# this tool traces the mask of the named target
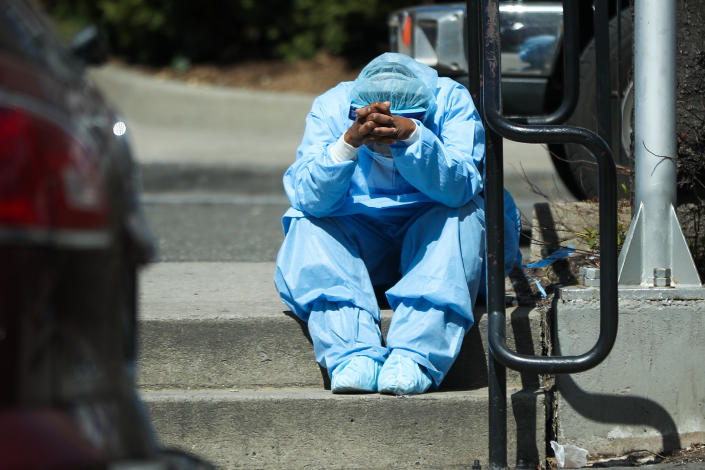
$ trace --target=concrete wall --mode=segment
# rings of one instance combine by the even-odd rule
[[[647,449],[654,452],[682,448],[705,439],[705,301],[664,299],[647,301],[622,299],[619,303],[619,329],[616,344],[607,360],[592,370],[577,374],[558,376],[556,382],[556,424],[557,441],[562,444],[574,444],[586,449],[592,454],[620,455],[633,450]],[[564,289],[562,299],[557,301],[555,311],[554,354],[578,354],[588,351],[595,343],[599,329],[599,302],[594,300],[580,300],[581,295],[573,296],[579,300],[570,300],[570,289]]]

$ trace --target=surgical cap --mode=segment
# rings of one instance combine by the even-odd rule
[[[387,101],[391,102],[391,113],[396,114],[402,114],[428,111],[435,102],[433,94],[422,80],[414,74],[410,68],[403,64],[398,62],[375,60],[366,66],[355,81],[351,93],[351,108],[363,107],[377,101],[382,102]]]

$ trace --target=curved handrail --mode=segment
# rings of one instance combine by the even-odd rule
[[[616,339],[618,322],[617,313],[617,251],[616,168],[608,144],[600,137],[587,129],[562,125],[523,125],[506,119],[500,112],[500,84],[498,0],[483,0],[482,36],[484,53],[482,98],[485,121],[489,128],[498,135],[512,140],[530,143],[575,143],[585,146],[598,161],[599,192],[600,260],[600,333],[596,344],[587,352],[581,355],[553,357],[518,354],[507,347],[504,335],[504,259],[503,246],[498,246],[497,239],[503,240],[502,234],[503,174],[501,153],[486,162],[486,205],[488,252],[488,317],[489,321],[488,340],[490,353],[503,365],[517,370],[544,373],[567,373],[584,371],[600,363],[610,352]]]

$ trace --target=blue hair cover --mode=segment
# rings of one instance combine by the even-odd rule
[[[419,63],[407,56],[395,53],[385,53],[375,59],[365,66],[354,83],[351,93],[351,119],[354,119],[354,109],[360,108],[377,101],[382,102],[387,101],[391,102],[391,112],[395,114],[421,116],[427,111],[435,107],[435,98],[432,90],[435,86],[437,79],[437,73],[431,68]]]

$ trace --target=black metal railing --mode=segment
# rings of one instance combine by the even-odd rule
[[[556,124],[566,119],[574,109],[577,92],[578,65],[577,18],[577,0],[564,0],[565,53],[573,60],[564,60],[566,67],[573,70],[565,70],[566,86],[575,89],[564,91],[564,101],[557,111],[546,116],[527,117],[510,119],[501,114],[500,87],[501,74],[498,0],[467,0],[467,30],[470,90],[477,104],[480,93],[482,98],[481,112],[486,129],[485,202],[487,232],[487,275],[488,347],[489,427],[489,466],[491,470],[507,468],[506,429],[506,366],[520,371],[551,374],[581,372],[599,364],[611,351],[617,335],[617,243],[616,170],[610,148],[605,139],[586,129]],[[600,332],[596,344],[584,354],[573,356],[534,356],[519,354],[507,348],[505,334],[504,241],[503,164],[502,137],[521,142],[557,144],[575,143],[586,147],[597,159],[599,184],[600,268]],[[609,56],[609,15],[606,10],[595,14],[595,31],[597,55]],[[609,69],[597,67],[597,86],[610,88]],[[598,116],[603,110],[605,100],[598,98]],[[596,0],[595,7],[606,9],[607,2]],[[604,88],[596,96],[604,97]]]

